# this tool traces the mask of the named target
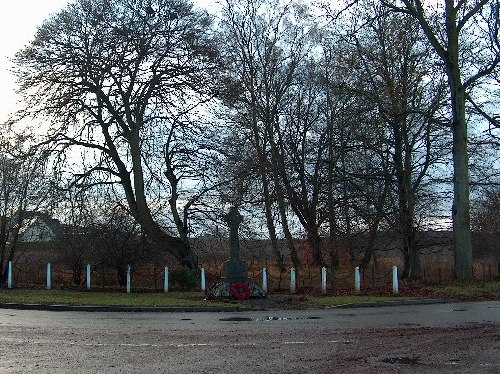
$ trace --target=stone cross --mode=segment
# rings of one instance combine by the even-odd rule
[[[225,220],[228,225],[230,232],[230,258],[226,261],[224,266],[226,277],[229,283],[247,280],[247,270],[245,262],[240,259],[240,247],[238,233],[239,226],[243,220],[243,218],[239,213],[237,207],[233,206],[224,217]]]
[[[243,217],[239,213],[237,207],[232,206],[229,211],[224,217],[225,220],[229,227],[230,233],[229,237],[230,239],[230,258],[234,260],[239,260],[240,256],[239,254],[240,248],[238,234],[239,225],[243,222]]]

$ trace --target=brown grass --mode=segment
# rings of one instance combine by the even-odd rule
[[[423,285],[445,284],[453,281],[453,259],[451,250],[444,250],[431,253],[421,253],[422,279],[418,284]],[[362,274],[362,287],[378,289],[383,288],[390,288],[392,266],[397,265],[401,272],[403,263],[396,251],[379,251],[375,261],[371,261]],[[23,260],[15,265],[15,273],[14,280],[17,287],[25,286],[39,288],[44,288],[46,283],[46,263],[51,260],[48,254],[33,253],[25,255]],[[286,263],[286,271],[281,272],[276,264],[267,257],[260,259],[252,255],[247,263],[249,278],[258,284],[262,285],[262,269],[266,268],[269,276],[268,281],[268,289],[272,292],[286,291],[290,289],[290,274],[291,262]],[[333,275],[331,267],[327,265],[328,277],[327,281],[329,289],[354,289],[354,268],[360,261],[359,252],[357,257],[352,259],[347,246],[339,246],[340,266]],[[164,264],[150,265],[141,266],[133,276],[132,288],[137,289],[155,291],[163,290],[163,276]],[[303,245],[300,249],[303,261],[303,265],[298,269],[298,278],[297,289],[302,290],[313,290],[317,291],[321,289],[321,268],[311,264],[311,259],[303,254],[307,252],[307,248]],[[485,255],[475,260],[474,265],[474,276],[477,281],[486,282],[500,279],[500,259],[497,254],[492,253],[489,257]],[[54,288],[83,288],[84,285],[73,286],[72,273],[61,261],[54,261],[52,265],[53,273],[52,283]],[[98,289],[120,289],[115,270],[100,270],[93,273],[92,280],[92,287]],[[223,261],[212,257],[211,261],[200,259],[200,266],[205,267],[207,278],[207,286],[219,281],[223,275]],[[170,287],[175,291],[175,286],[171,283]]]

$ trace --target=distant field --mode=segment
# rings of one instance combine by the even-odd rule
[[[64,249],[53,249],[47,243],[41,248],[29,247],[25,248],[22,257],[15,263],[14,280],[19,287],[44,288],[46,283],[46,266],[49,261],[53,268],[52,282],[53,288],[73,288],[79,290],[84,288],[85,275],[82,271],[80,285],[75,285],[71,269],[64,259]],[[418,242],[421,247],[422,278],[421,285],[445,284],[453,281],[453,256],[450,232],[422,232]],[[292,265],[283,242],[280,242],[281,252],[284,256],[286,268],[283,272],[279,270],[273,256],[270,242],[266,240],[245,240],[241,239],[241,255],[246,260],[249,276],[256,284],[261,284],[263,267],[267,269],[269,289],[273,291],[286,290],[290,288],[290,269]],[[325,240],[324,256],[328,273],[328,289],[348,289],[353,287],[354,279],[354,267],[359,263],[362,252],[363,237],[358,237],[347,240],[336,238],[333,244]],[[402,259],[392,234],[387,234],[377,243],[375,257],[362,273],[362,288],[377,288],[390,287],[392,266],[398,266],[400,273],[402,269]],[[500,235],[474,234],[474,274],[477,281],[487,282],[500,279]],[[215,283],[223,276],[223,264],[229,253],[227,241],[209,238],[193,240],[193,245],[198,257],[199,266],[205,268],[207,285]],[[132,286],[135,291],[161,291],[163,287],[163,269],[168,264],[172,273],[176,270],[175,261],[166,257],[160,263],[143,265],[138,267],[132,277]],[[318,291],[321,287],[321,268],[313,265],[308,244],[303,240],[296,240],[297,250],[301,259],[301,265],[298,270],[297,288]],[[99,268],[92,275],[92,288],[102,291],[109,290],[123,290],[124,287],[119,285],[116,270]],[[187,290],[191,291],[200,290],[200,273],[183,276],[182,272],[178,272],[178,277],[170,281],[170,286],[173,291]],[[334,245],[339,254],[340,264],[334,275],[330,266],[328,248]]]

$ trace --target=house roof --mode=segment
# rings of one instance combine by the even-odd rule
[[[26,217],[19,231],[20,242],[38,242],[36,241],[44,242],[53,241],[60,237],[62,230],[60,222],[58,220],[51,217],[47,213],[27,212]]]

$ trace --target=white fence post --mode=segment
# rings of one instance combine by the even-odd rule
[[[206,277],[205,270],[202,266],[201,271],[201,289],[204,293],[206,289]]]
[[[326,293],[327,289],[327,271],[326,267],[322,267],[321,271],[322,287],[322,293]]]
[[[169,277],[168,266],[165,266],[164,271],[164,291],[166,294],[169,290]]]
[[[398,295],[399,291],[398,278],[398,270],[397,266],[393,266],[392,271],[392,281],[393,293],[394,295]]]
[[[89,290],[91,289],[91,265],[89,264],[87,264],[86,269],[86,289]]]
[[[358,295],[360,294],[361,284],[361,280],[360,271],[359,267],[355,267],[355,291],[356,295]]]
[[[262,273],[262,288],[263,292],[267,293],[268,287],[268,279],[267,268],[263,268]]]
[[[12,261],[9,261],[8,266],[7,283],[7,288],[10,289],[13,287],[13,270]]]
[[[126,289],[127,293],[131,293],[131,269],[130,264],[127,268],[126,276],[126,280],[127,284],[126,285]]]
[[[47,290],[51,290],[51,280],[52,276],[51,271],[51,265],[49,262],[47,265],[47,273],[46,286]]]
[[[290,291],[291,293],[295,293],[296,291],[296,271],[294,267],[292,267],[290,271]]]

